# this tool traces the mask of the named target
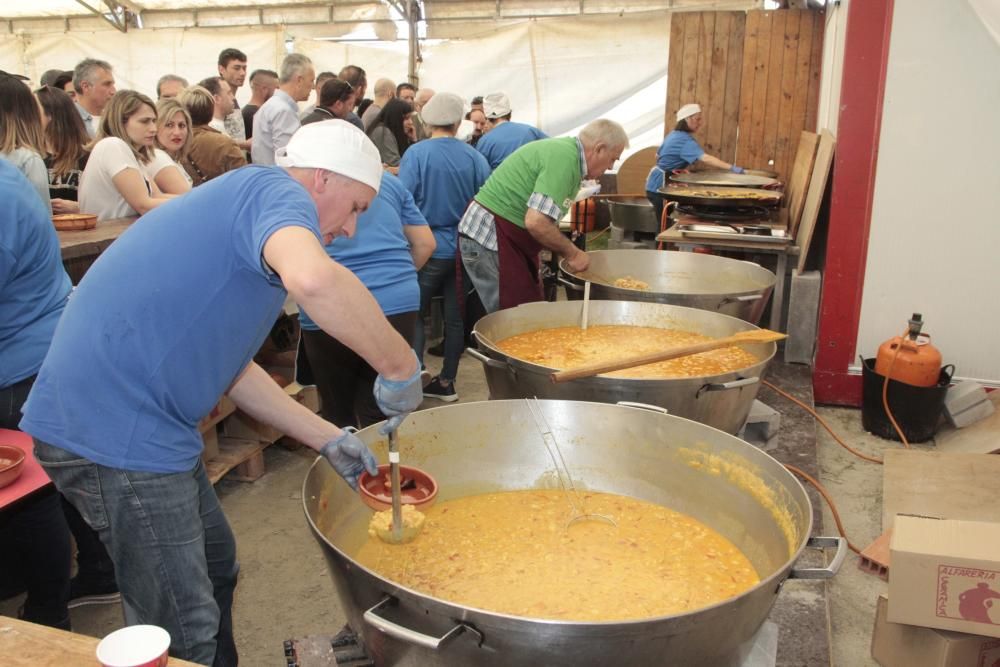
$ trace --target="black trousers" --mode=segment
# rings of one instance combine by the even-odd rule
[[[368,363],[347,346],[322,331],[302,330],[303,347],[321,398],[321,414],[323,418],[339,426],[352,426],[362,428],[386,419],[377,406],[372,392],[377,373]],[[418,316],[416,311],[387,316],[389,322],[411,345]]]

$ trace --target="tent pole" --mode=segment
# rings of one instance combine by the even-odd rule
[[[417,65],[419,61],[419,53],[418,30],[417,22],[419,15],[418,8],[416,0],[406,0],[406,15],[408,30],[408,81],[415,86],[419,87],[419,78],[417,72]]]

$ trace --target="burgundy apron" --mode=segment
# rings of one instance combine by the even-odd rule
[[[544,295],[540,273],[539,254],[543,248],[528,231],[499,216],[494,213],[498,250],[499,274],[499,308],[504,309],[514,307],[524,303],[543,301]]]

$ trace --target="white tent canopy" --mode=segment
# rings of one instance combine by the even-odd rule
[[[670,14],[678,9],[748,9],[760,3],[749,0],[633,0],[614,2],[607,0],[424,0],[422,30],[429,38],[422,41],[419,85],[455,92],[466,99],[500,90],[511,96],[514,119],[530,123],[553,135],[571,133],[591,119],[607,116],[624,124],[635,150],[662,140]],[[9,31],[0,35],[0,69],[23,73],[36,82],[48,68],[69,69],[86,56],[111,62],[119,88],[133,88],[153,95],[158,77],[172,72],[193,82],[215,74],[218,52],[231,46],[247,52],[249,69],[276,69],[289,49],[312,57],[318,71],[337,71],[348,63],[364,67],[371,81],[384,76],[398,83],[407,80],[408,50],[405,38],[406,26],[396,9],[400,2],[304,2],[300,0],[197,0],[106,0],[103,6],[99,0],[0,0]],[[124,29],[117,30],[104,18],[85,7],[114,9]],[[343,35],[356,36],[369,29],[370,38],[339,40]],[[237,95],[242,104],[250,98],[247,85]]]

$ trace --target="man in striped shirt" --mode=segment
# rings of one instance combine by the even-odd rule
[[[575,199],[584,178],[597,179],[617,161],[628,144],[627,134],[620,125],[610,120],[598,119],[585,126],[578,137],[565,137],[535,141],[520,148],[504,161],[475,196],[459,223],[459,247],[463,263],[487,313],[543,298],[538,255],[544,247],[563,257],[575,272],[586,271],[590,258],[559,231],[558,223]]]

